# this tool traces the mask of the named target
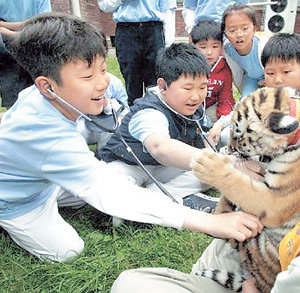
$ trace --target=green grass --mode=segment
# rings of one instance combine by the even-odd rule
[[[66,264],[60,263],[49,263],[40,261],[16,245],[4,231],[0,229],[0,292],[42,292],[46,293],[53,292],[97,292],[108,293],[113,282],[121,272],[127,269],[142,267],[168,267],[182,271],[188,272],[199,257],[212,238],[200,233],[185,231],[178,231],[174,229],[148,225],[137,225],[133,223],[127,224],[117,229],[112,228],[109,218],[87,206],[79,210],[70,210],[64,209],[60,211],[65,220],[74,227],[85,242],[85,251],[71,263]],[[108,57],[107,62],[109,72],[121,77],[116,58]]]
[[[121,272],[127,269],[142,267],[171,267],[188,273],[194,263],[211,240],[208,236],[199,233],[186,231],[178,231],[174,229],[148,225],[141,227],[131,224],[124,225],[117,229],[105,225],[109,221],[95,216],[98,212],[87,206],[79,211],[63,210],[61,214],[78,232],[85,242],[85,251],[70,264],[41,262],[14,244],[4,232],[0,233],[0,248],[1,252],[0,261],[0,292],[109,292],[113,282]]]

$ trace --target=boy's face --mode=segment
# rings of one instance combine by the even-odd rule
[[[271,87],[292,87],[300,91],[300,64],[295,60],[297,59],[292,59],[288,61],[278,60],[280,59],[276,59],[268,62],[265,66],[264,72],[265,74],[265,80],[266,86]]]
[[[173,109],[183,115],[193,115],[200,106],[206,97],[207,93],[207,77],[203,75],[198,76],[194,77],[190,75],[182,75],[175,81],[170,84],[163,93],[164,98],[166,103]]]
[[[101,56],[97,56],[91,65],[89,67],[87,61],[79,60],[65,64],[60,71],[62,83],[58,85],[54,82],[52,87],[55,93],[77,109],[86,114],[91,114],[96,115],[101,113],[106,103],[104,95],[106,89],[109,83],[109,78],[106,71],[106,64],[105,59]],[[57,100],[51,100],[52,104],[68,118],[75,121],[77,119],[78,115],[71,111],[61,106]]]
[[[222,53],[222,42],[211,38],[210,39],[197,42],[195,45],[206,57],[210,65],[213,66],[215,63],[219,58]]]

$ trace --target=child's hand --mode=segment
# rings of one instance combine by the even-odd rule
[[[211,129],[210,129],[208,137],[209,140],[215,144],[213,145],[217,145],[220,139],[222,128],[223,130],[223,123],[221,121],[217,121],[217,123],[216,121]]]
[[[263,226],[259,219],[255,216],[240,211],[236,212],[217,214],[210,214],[202,212],[188,208],[186,208],[186,214],[184,223],[182,227],[186,229],[202,232],[210,235],[214,237],[223,238],[235,239],[238,241],[245,241],[246,239],[254,237],[263,230]]]
[[[242,287],[242,293],[260,293],[258,289],[255,286],[255,282],[254,278],[251,278],[243,282]]]
[[[247,213],[238,211],[240,212],[225,213],[219,214],[208,214],[213,217],[212,222],[207,222],[214,226],[210,228],[212,232],[209,234],[215,237],[226,238],[233,238],[237,240],[242,242],[249,238],[255,237],[259,233],[261,233],[263,226],[257,217]]]

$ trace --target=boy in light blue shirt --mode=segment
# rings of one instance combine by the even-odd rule
[[[38,17],[28,21],[11,45],[13,55],[31,75],[35,84],[21,92],[17,101],[11,109],[5,113],[0,125],[0,225],[18,245],[39,258],[61,262],[70,260],[83,251],[84,243],[75,230],[59,214],[58,205],[78,207],[86,202],[104,213],[130,220],[201,231],[220,237],[235,237],[244,239],[256,233],[259,223],[255,217],[241,213],[237,220],[236,215],[210,215],[175,204],[166,196],[140,188],[130,183],[125,177],[113,172],[107,164],[99,161],[89,149],[83,137],[77,130],[78,112],[60,102],[56,95],[85,114],[96,115],[101,113],[105,105],[105,92],[109,81],[107,76],[105,59],[107,48],[105,36],[83,20],[71,16],[51,14]],[[244,233],[238,233],[240,226],[247,227]]]

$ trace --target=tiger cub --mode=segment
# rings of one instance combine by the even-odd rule
[[[218,213],[227,212],[238,207],[243,210],[259,217],[265,227],[262,233],[256,237],[240,243],[233,239],[229,240],[233,248],[239,251],[241,258],[243,271],[249,272],[255,279],[257,288],[262,292],[270,292],[276,277],[281,269],[278,257],[278,248],[281,240],[300,220],[300,143],[295,141],[299,131],[299,123],[296,118],[290,116],[290,108],[291,88],[261,88],[239,102],[235,107],[232,119],[231,134],[228,148],[232,153],[236,153],[242,158],[258,156],[265,161],[265,173],[262,181],[255,180],[233,167],[228,157],[217,154],[210,151],[205,151],[193,159],[191,166],[195,175],[203,182],[215,187],[221,191],[222,196],[217,208]],[[202,272],[203,276],[211,277],[216,281],[230,289],[239,292],[243,281],[250,276],[239,276],[234,272],[226,272],[228,277],[224,279],[223,272],[208,268],[210,272]]]

